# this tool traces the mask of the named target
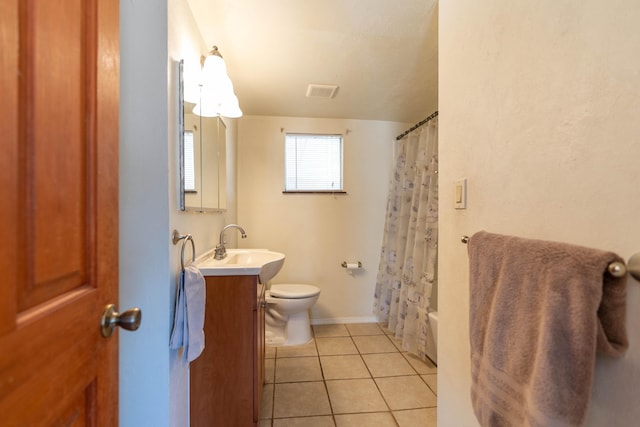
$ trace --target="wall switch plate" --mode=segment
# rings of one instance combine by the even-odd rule
[[[462,179],[454,182],[454,209],[466,209],[467,187],[467,179]]]

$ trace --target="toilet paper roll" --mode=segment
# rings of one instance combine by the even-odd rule
[[[355,270],[360,268],[359,263],[347,263],[346,266],[347,270]]]

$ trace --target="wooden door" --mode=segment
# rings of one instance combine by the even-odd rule
[[[117,333],[107,340],[100,334],[100,319],[106,303],[117,303],[118,255],[118,91],[119,87],[118,0],[0,0],[0,224],[4,227],[0,243],[0,426],[117,426]]]

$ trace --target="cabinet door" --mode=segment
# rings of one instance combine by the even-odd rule
[[[257,373],[255,368],[256,350],[256,341],[257,303],[256,292],[257,276],[212,276],[206,277],[205,338],[205,347],[203,353],[191,363],[190,374],[190,415],[192,427],[227,426],[231,427],[252,425],[256,417],[255,402],[255,385]]]

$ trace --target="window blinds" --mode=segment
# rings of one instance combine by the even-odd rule
[[[342,172],[343,161],[342,156],[342,135],[289,134],[285,135],[285,191],[343,191]]]

